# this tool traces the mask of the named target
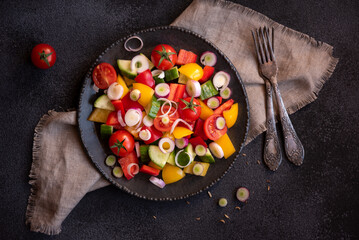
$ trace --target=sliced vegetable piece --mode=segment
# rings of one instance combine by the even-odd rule
[[[167,160],[167,163],[173,165],[175,165],[175,158],[176,154],[175,151],[172,151],[170,154],[170,155]]]
[[[192,144],[189,143],[184,149],[184,152],[188,153],[191,157],[191,161],[193,161],[196,155],[196,154],[192,145]]]
[[[225,88],[224,89],[220,91],[220,96],[224,99],[229,99],[232,93],[232,90],[231,92],[230,88],[227,87]]]
[[[236,151],[235,148],[227,134],[225,134],[214,142],[223,148],[222,149],[224,154],[224,158],[226,159],[232,155]]]
[[[201,145],[205,147],[206,148],[208,147],[205,141],[199,136],[192,138],[189,140],[189,144],[190,142],[195,149],[197,145]]]
[[[211,109],[215,109],[219,107],[220,103],[220,100],[216,97],[212,97],[206,100],[206,102],[207,106]]]
[[[202,177],[206,175],[208,170],[210,166],[210,164],[205,162],[201,162],[193,161],[192,163],[183,169],[183,171],[187,174],[194,174],[193,172],[193,168],[195,164],[200,163],[203,167],[203,171],[200,175],[201,177],[202,175]]]
[[[145,56],[140,54],[141,55],[136,55],[131,61],[131,69],[132,71],[136,71],[137,73],[141,73],[146,70],[149,69],[149,64],[148,60]]]
[[[133,89],[130,93],[130,99],[133,101],[138,101],[141,96],[141,92],[137,89]]]
[[[181,84],[186,84],[188,80],[190,80],[190,78],[189,78],[185,75],[180,73],[178,80],[178,83]]]
[[[143,119],[143,123],[145,126],[150,127],[153,125],[153,118],[152,118],[148,115],[146,115]]]
[[[212,152],[215,157],[219,158],[223,158],[224,154],[223,150],[221,146],[215,142],[213,142],[209,144],[209,148],[211,152]]]
[[[226,125],[224,124],[223,123],[224,128],[220,129],[217,128],[216,124],[216,120],[221,117],[223,116],[219,115],[213,114],[215,115],[213,115],[206,119],[203,129],[206,135],[209,139],[214,141],[218,139],[226,133],[228,129]]]
[[[197,81],[201,79],[203,75],[203,69],[196,63],[189,63],[182,66],[178,69],[179,72],[185,75],[189,78],[193,80]]]
[[[218,203],[220,207],[226,207],[228,203],[227,199],[225,198],[220,198]]]
[[[121,85],[123,88],[123,95],[119,98],[122,99],[129,91],[129,90],[124,79],[120,76],[122,75],[118,75],[117,79],[117,83]]]
[[[160,138],[162,137],[163,133],[159,131],[153,126],[150,127],[144,126],[140,129],[143,130],[147,129],[149,130],[151,134],[151,138],[149,140],[145,141],[145,145],[146,143],[147,145],[152,143],[156,141]]]
[[[200,58],[200,62],[204,65],[208,66],[212,66],[212,67],[216,64],[217,60],[217,57],[215,53],[208,51],[207,51],[203,53]]]
[[[139,74],[135,79],[135,80],[137,83],[141,83],[150,87],[150,88],[154,88],[155,86],[155,81],[150,70],[148,69]]]
[[[213,83],[214,87],[218,90],[219,89],[225,89],[229,84],[231,78],[229,74],[227,72],[221,71],[215,74],[213,78]]]
[[[204,156],[206,154],[207,150],[207,148],[202,145],[198,145],[195,147],[195,151],[196,155],[200,156]]]
[[[205,120],[209,117],[213,115],[214,114],[212,109],[209,108],[204,102],[199,99],[198,100],[201,106],[201,112],[200,119]]]
[[[123,175],[123,169],[122,171],[121,167],[117,166],[113,168],[112,173],[116,178],[121,178]]]
[[[149,166],[156,169],[162,170],[163,168],[164,167],[160,167],[156,165],[156,164],[151,161],[148,163],[148,167]]]
[[[148,151],[149,149],[149,145],[140,145],[140,159],[141,163],[145,164],[149,162],[150,160]]]
[[[170,69],[165,71],[165,81],[167,81],[168,82],[176,79],[179,78],[179,74],[177,66],[174,67]]]
[[[190,154],[187,152],[183,150],[181,150],[176,154],[175,158],[175,162],[177,167],[183,168],[189,165],[192,161],[193,160]]]
[[[215,124],[217,129],[221,130],[225,128],[226,127],[226,123],[224,117],[217,117],[216,120]]]
[[[195,165],[194,163],[193,170],[193,174],[197,176],[199,176],[203,173],[204,169],[204,166],[200,163],[196,163]]]
[[[171,164],[166,164],[163,169],[162,172],[162,176],[163,180],[166,184],[170,184],[178,181],[185,177],[185,174],[182,169],[176,166],[170,165]]]
[[[202,84],[201,87],[201,94],[200,96],[201,100],[204,100],[209,98],[218,94],[218,92],[214,86],[211,80],[208,80],[208,81]]]
[[[132,84],[136,82],[134,79],[131,79],[125,76],[123,76],[123,78],[128,88],[132,88]]]
[[[205,155],[201,156],[199,156],[199,157],[202,162],[211,163],[215,163],[215,160],[212,155],[209,149],[207,147]]]
[[[203,129],[204,124],[204,120],[200,119],[199,118],[196,122],[194,130],[194,136],[198,136],[202,138],[203,140],[207,140],[208,138],[204,132]]]
[[[94,105],[95,108],[106,109],[106,110],[115,111],[115,108],[111,102],[111,101],[106,94],[104,94],[102,95],[95,100]]]
[[[142,111],[139,109],[130,109],[126,112],[124,120],[127,126],[131,127],[137,125],[142,119]]]
[[[153,176],[151,177],[150,177],[149,181],[155,185],[156,186],[162,189],[164,188],[166,184],[163,180],[158,178],[154,176]]]
[[[130,93],[128,93],[121,99],[124,110],[126,111],[131,108],[138,108],[142,110],[144,109],[142,105],[138,102],[136,101],[132,101],[130,98]]]
[[[132,70],[131,67],[131,60],[124,60],[118,59],[117,62],[119,69],[122,75],[125,76],[130,79],[134,79],[137,75],[137,74],[136,70]]]
[[[116,128],[119,128],[121,126],[118,120],[118,117],[116,112],[111,112],[108,116],[107,120],[106,121],[106,125],[113,126]]]
[[[174,150],[175,146],[175,142],[171,139],[166,137],[164,138],[162,138],[159,142],[159,146],[160,150],[164,153],[170,153]]]
[[[155,118],[160,109],[161,105],[161,104],[155,96],[152,96],[152,98],[151,103],[147,106],[149,106],[148,115],[149,117],[154,118]]]
[[[238,115],[238,103],[234,103],[229,110],[227,110],[223,111],[223,115],[226,121],[226,124],[228,128],[230,128],[236,123]]]
[[[199,82],[197,81],[192,80],[188,80],[186,84],[186,92],[187,92],[189,96],[194,97],[199,97],[201,94],[201,86]]]
[[[210,79],[211,76],[213,75],[215,68],[210,66],[205,66],[203,69],[203,75],[201,79],[198,81],[201,83],[203,83]]]
[[[142,165],[139,171],[143,173],[144,173],[154,176],[158,176],[160,172],[160,170],[146,165]]]
[[[112,135],[113,131],[113,126],[105,125],[107,124],[101,124],[100,128],[100,132],[101,138],[106,140]]]
[[[175,64],[182,65],[189,63],[196,63],[197,59],[197,55],[190,51],[184,50],[185,49],[180,49],[179,54],[178,52],[177,63]]]
[[[238,200],[242,202],[246,202],[248,199],[250,194],[248,189],[244,187],[242,187],[238,189],[236,193],[236,196]]]
[[[146,57],[143,53],[141,53],[139,54],[143,56],[147,59],[149,66],[148,68],[151,70],[154,68],[154,65],[150,59]]]
[[[122,100],[112,100],[111,102],[114,107],[116,112],[121,111],[121,115],[124,116],[125,114],[125,110],[123,105]]]
[[[188,139],[183,137],[184,138],[175,139],[175,144],[177,148],[181,149],[185,148],[188,144]]]
[[[112,111],[103,109],[95,108],[94,109],[90,115],[87,120],[95,122],[104,123],[106,123],[108,116]]]
[[[132,179],[135,173],[136,168],[134,167],[128,167],[129,165],[134,163],[138,165],[139,162],[137,157],[135,151],[132,151],[124,157],[120,158],[118,161],[121,166],[124,175],[128,180]]]
[[[192,134],[193,132],[187,128],[183,127],[180,127],[178,126],[174,128],[173,134],[176,139],[179,139],[187,136]]]
[[[234,100],[232,99],[230,99],[224,103],[214,111],[214,115],[215,114],[221,115],[223,112],[224,111],[230,109],[234,102]]]
[[[144,84],[140,83],[133,83],[133,89],[137,89],[141,92],[141,96],[137,103],[139,103],[144,107],[148,104],[149,104],[152,99],[153,93],[154,95],[154,90],[150,87]]]
[[[158,83],[160,84],[156,85],[155,90],[155,94],[157,98],[164,98],[168,97],[168,96],[170,93],[170,86],[166,83]]]
[[[163,168],[165,165],[170,154],[171,153],[163,153],[158,146],[151,145],[149,148],[149,156],[152,162],[154,163],[161,168]]]
[[[150,140],[151,138],[151,132],[147,129],[143,129],[145,130],[141,130],[139,133],[139,136],[141,140],[146,141]]]
[[[105,164],[110,167],[114,166],[116,162],[116,157],[114,155],[110,155],[108,156],[107,156],[105,160]]]

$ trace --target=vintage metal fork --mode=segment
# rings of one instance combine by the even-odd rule
[[[281,162],[279,146],[275,125],[275,121],[273,111],[273,106],[271,96],[271,87],[273,88],[276,98],[279,110],[279,113],[283,131],[285,150],[288,160],[298,166],[302,164],[304,159],[304,148],[295,131],[285,107],[278,87],[277,74],[278,69],[277,66],[273,48],[270,39],[268,28],[264,27],[256,30],[256,35],[252,30],[252,34],[254,39],[259,65],[260,72],[266,80],[267,102],[267,129],[268,127],[264,152],[264,161],[272,171],[277,169]],[[273,36],[273,29],[272,34]]]

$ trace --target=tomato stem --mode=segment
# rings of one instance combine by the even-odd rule
[[[183,108],[183,110],[186,109],[190,109],[196,113],[197,115],[197,112],[195,108],[196,107],[198,107],[201,106],[194,103],[193,102],[194,98],[192,95],[190,102],[187,101],[183,99],[179,99],[187,106]]]
[[[158,66],[161,65],[162,61],[165,59],[169,61],[173,64],[173,63],[169,57],[169,56],[177,53],[172,52],[167,52],[164,46],[162,45],[161,44],[162,48],[162,51],[157,51],[159,50],[155,51],[161,56],[160,60],[158,64]]]
[[[126,139],[125,137],[121,142],[117,139],[117,142],[109,148],[116,148],[117,146],[117,155],[119,155],[119,153],[122,148],[126,150],[127,151],[126,147],[123,145],[123,144]]]
[[[52,52],[51,52],[47,54],[46,54],[44,50],[40,53],[38,53],[40,57],[40,60],[43,60],[50,68],[50,65],[47,58],[54,53]]]

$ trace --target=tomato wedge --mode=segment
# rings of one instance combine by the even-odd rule
[[[214,141],[218,139],[222,136],[227,132],[227,126],[220,130],[216,128],[216,121],[218,117],[221,117],[221,115],[217,114],[215,114],[206,119],[205,123],[204,121],[204,125],[203,129],[205,134],[209,139]]]
[[[101,63],[95,67],[92,73],[92,78],[96,86],[101,89],[106,89],[113,83],[117,81],[117,75],[116,71],[113,66],[107,63]]]
[[[154,127],[158,130],[162,132],[165,132],[170,131],[175,120],[176,120],[179,118],[179,114],[174,107],[171,107],[170,113],[168,114],[169,122],[166,124],[163,123],[162,118],[164,117],[159,117],[164,114],[161,111],[161,110],[158,112],[156,117],[154,120]],[[163,108],[163,112],[165,113],[169,110],[169,106],[167,105],[166,104]],[[175,111],[176,111],[174,114],[173,113]],[[172,116],[169,115],[173,114]]]

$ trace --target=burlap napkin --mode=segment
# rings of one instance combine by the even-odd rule
[[[279,24],[259,13],[240,5],[225,1],[201,0],[196,0],[171,24],[192,30],[202,35],[212,42],[228,56],[239,72],[245,85],[249,100],[250,110],[250,128],[247,143],[266,130],[265,125],[265,93],[264,82],[258,73],[253,42],[250,30],[263,26],[275,27],[275,49],[279,67],[278,81],[281,93],[289,114],[294,112],[316,99],[318,93],[325,82],[331,75],[339,59],[332,58],[332,46],[315,40],[307,35],[298,32]],[[94,167],[83,150],[77,126],[75,111],[62,113],[51,111],[40,120],[35,130],[33,153],[33,163],[30,174],[31,193],[26,214],[26,221],[30,226],[31,230],[48,234],[58,234],[61,230],[61,223],[86,193],[109,184]]]

